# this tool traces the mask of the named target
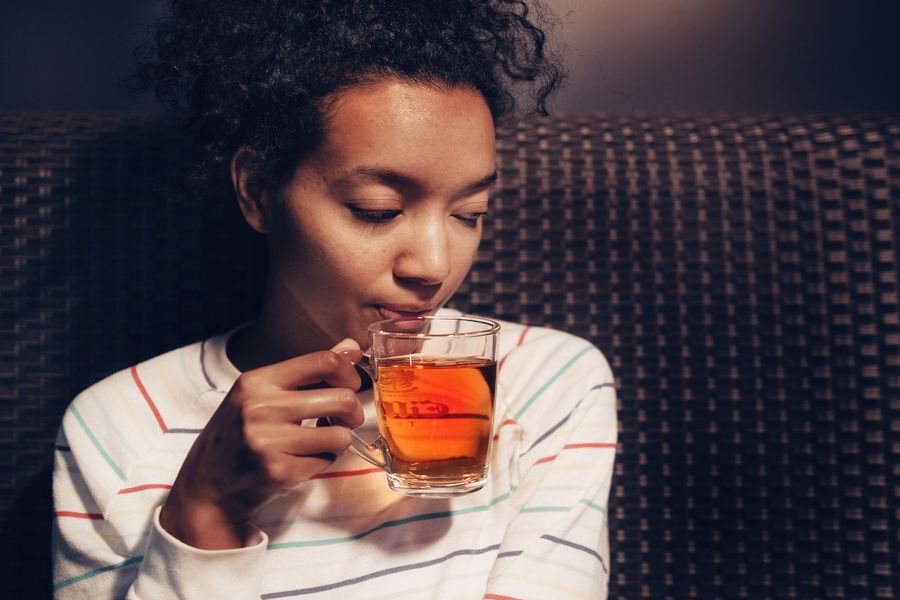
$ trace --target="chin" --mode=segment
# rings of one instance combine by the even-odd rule
[[[368,326],[371,321],[366,321],[365,323],[361,323],[357,326],[352,328],[344,328],[341,334],[335,338],[335,344],[345,339],[352,339],[356,341],[362,349],[366,349],[369,345],[368,332]]]

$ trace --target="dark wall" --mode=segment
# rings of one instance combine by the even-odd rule
[[[887,110],[900,108],[900,34],[900,2],[868,0],[549,0],[559,14],[564,16],[563,37],[567,45],[566,54],[572,74],[572,85],[559,107],[574,112],[597,110],[619,113],[688,111],[773,112]]]
[[[900,36],[897,32],[900,13],[897,2],[860,0],[544,0],[562,19],[554,34],[564,52],[572,75],[568,88],[556,99],[556,110],[572,112],[603,111],[617,113],[689,111],[823,111],[892,110],[900,106]],[[76,2],[33,0],[29,2],[6,2],[0,9],[0,109],[52,109],[103,110],[135,108],[117,83],[129,73],[132,50],[161,11],[162,0],[83,0]],[[137,107],[153,106],[153,101],[145,99]]]
[[[79,0],[74,2],[61,0],[31,0],[27,2],[8,1],[0,3],[0,109],[77,110],[119,110],[134,106],[119,85],[120,80],[127,76],[132,64],[132,49],[143,37],[160,12],[161,0]],[[145,101],[142,107],[153,104]]]

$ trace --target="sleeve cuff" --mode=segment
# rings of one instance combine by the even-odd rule
[[[203,550],[188,545],[174,537],[162,528],[159,521],[161,507],[157,507],[154,513],[147,546],[138,577],[128,598],[133,600],[163,598],[170,598],[207,600],[211,598],[258,599],[261,593],[263,566],[269,537],[256,527],[248,546],[236,549],[216,550]]]

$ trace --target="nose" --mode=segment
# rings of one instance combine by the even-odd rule
[[[435,218],[411,224],[412,231],[407,235],[401,251],[396,257],[393,270],[396,278],[409,282],[414,282],[421,285],[436,285],[441,283],[449,277],[451,269],[449,238],[446,226],[442,219]]]

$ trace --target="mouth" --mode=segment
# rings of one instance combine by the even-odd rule
[[[428,307],[420,306],[397,306],[375,305],[378,312],[383,320],[391,319],[408,318],[412,318],[435,315],[437,307],[433,306]]]

